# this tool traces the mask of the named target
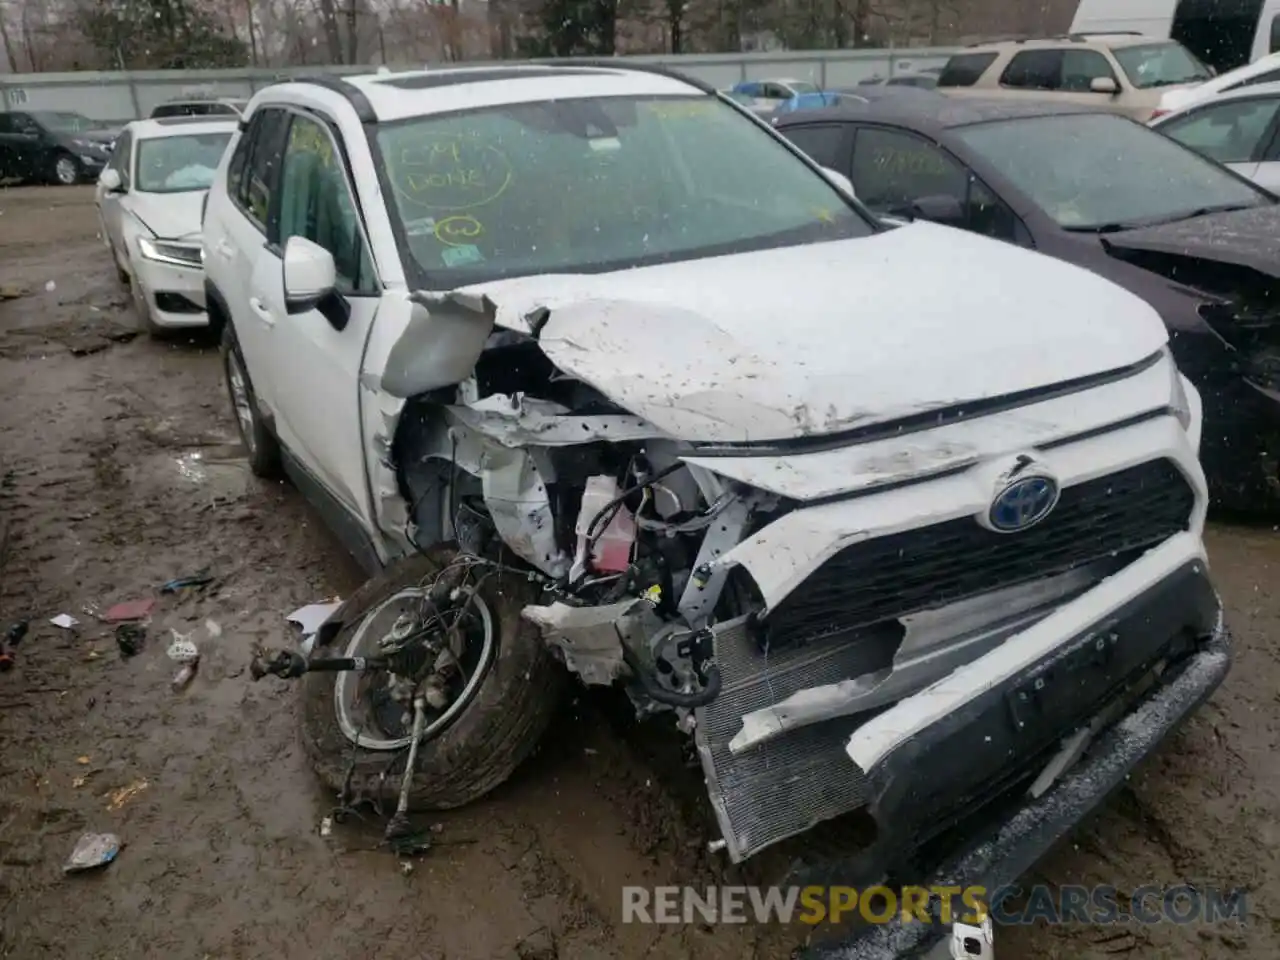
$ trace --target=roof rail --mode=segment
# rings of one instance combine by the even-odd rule
[[[543,65],[555,67],[578,68],[586,67],[591,68],[642,72],[665,77],[686,83],[705,93],[712,94],[716,93],[715,88],[701,80],[680,71],[657,64],[635,62],[625,58],[555,58],[524,61],[532,65]]]
[[[982,46],[998,43],[1017,42],[1025,42],[1029,37],[1025,34],[1007,34],[1003,35],[996,35],[966,44],[966,48]]]
[[[323,87],[344,97],[352,106],[361,124],[372,124],[377,122],[377,116],[370,103],[361,90],[340,77],[324,74],[291,77],[281,82],[308,83]]]
[[[1098,31],[1075,31],[1066,35],[1071,38],[1079,37],[1084,38],[1098,36],[1142,36],[1146,35],[1142,31],[1130,30],[1100,30]]]

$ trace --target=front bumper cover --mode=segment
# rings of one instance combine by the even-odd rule
[[[885,759],[874,774],[872,811],[883,833],[852,878],[833,864],[805,882],[879,883],[886,873],[896,881],[927,886],[982,887],[990,893],[1011,885],[1108,797],[1169,733],[1221,684],[1231,664],[1231,644],[1218,601],[1201,562],[1189,564],[1052,654],[977,700],[965,714],[933,726]],[[1083,758],[1041,797],[1008,808],[1008,797],[1040,769],[1018,757],[1042,758],[1039,740],[1055,741],[1123,696],[1122,685],[1160,663],[1168,663],[1153,687],[1128,707],[1121,720],[1099,734]],[[931,956],[950,932],[942,922],[926,924],[895,919],[887,924],[862,928],[840,943],[817,946],[799,955],[807,960],[895,960]],[[962,841],[944,847],[945,836],[961,832],[955,826],[979,819],[986,809],[986,825],[964,832]],[[1096,641],[1111,636],[1123,639],[1099,648]],[[1001,821],[991,824],[992,809],[999,808]],[[955,916],[967,911],[957,900]],[[923,849],[936,852],[925,862]]]

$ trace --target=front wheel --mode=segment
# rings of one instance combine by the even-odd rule
[[[426,691],[428,703],[410,799],[410,809],[450,809],[475,801],[503,783],[535,749],[559,701],[566,674],[548,650],[536,628],[521,618],[521,609],[535,598],[536,589],[523,578],[467,557],[450,546],[440,546],[423,556],[404,558],[361,589],[343,606],[343,625],[329,645],[312,656],[369,657],[406,636],[423,638],[425,652],[417,676],[398,676],[382,671],[306,674],[303,678],[303,741],[316,770],[326,785],[338,793],[350,787],[364,796],[395,803],[412,733],[414,690]],[[425,600],[433,590],[450,596],[446,604]]]
[[[54,158],[49,174],[49,178],[53,183],[66,186],[75,185],[81,180],[81,167],[75,157],[69,154],[61,154]]]

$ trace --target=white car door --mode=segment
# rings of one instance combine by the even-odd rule
[[[289,126],[279,185],[278,235],[270,246],[259,250],[249,287],[251,308],[269,329],[270,374],[257,382],[259,390],[266,390],[280,440],[319,484],[369,530],[374,527],[367,483],[360,406],[359,376],[365,347],[380,299],[381,289],[341,151],[324,123],[296,113]],[[305,237],[328,250],[334,257],[338,288],[315,308],[290,313],[285,300],[282,253],[291,236]]]
[[[244,359],[259,402],[271,410],[270,385],[273,372],[269,367],[273,319],[262,307],[261,298],[251,296],[252,279],[268,241],[267,230],[274,194],[278,187],[281,157],[289,114],[281,108],[266,107],[256,110],[248,128],[238,142],[227,164],[227,192],[231,202],[207,213],[203,234],[208,271],[231,314]]]
[[[132,130],[125,130],[117,140],[111,159],[105,169],[114,170],[121,177],[121,188],[119,192],[108,192],[100,181],[96,187],[97,200],[104,241],[111,250],[120,267],[128,270],[128,252],[123,233],[123,200],[132,186],[130,174],[132,169],[131,159],[134,145]]]
[[[1272,166],[1264,161],[1275,138],[1280,111],[1280,95],[1273,93],[1206,102],[1156,125],[1155,129],[1194,150],[1229,167],[1247,178],[1260,182],[1261,168]]]

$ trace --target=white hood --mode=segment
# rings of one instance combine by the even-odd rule
[[[1154,309],[1134,295],[1089,271],[997,241],[922,222],[866,238],[778,249],[597,275],[537,276],[471,286],[460,292],[487,295],[498,307],[498,325],[528,331],[527,315],[543,306],[551,311],[538,337],[545,353],[561,370],[591,384],[630,411],[679,439],[719,442],[757,441],[838,431],[977,399],[1037,388],[1135,363],[1166,343],[1166,330]]]
[[[128,195],[130,212],[160,239],[180,239],[199,235],[201,228],[201,205],[206,191],[196,190],[172,193],[132,193]]]

